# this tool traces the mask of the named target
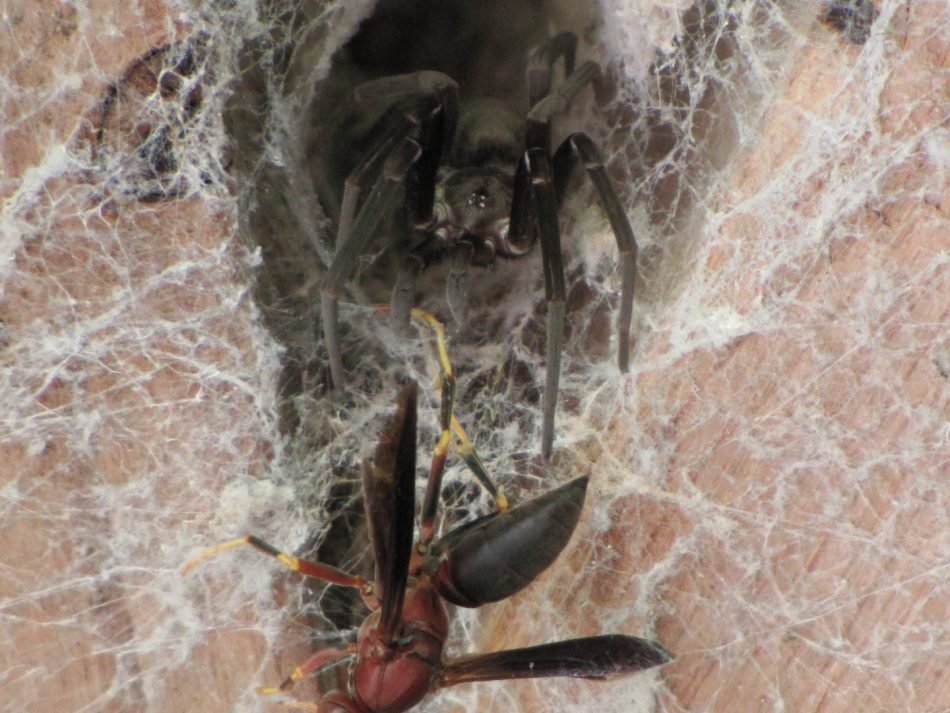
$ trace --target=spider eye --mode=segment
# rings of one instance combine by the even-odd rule
[[[484,210],[488,204],[488,194],[483,188],[470,193],[466,199],[468,206],[480,210]]]

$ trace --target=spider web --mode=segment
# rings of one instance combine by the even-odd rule
[[[615,244],[583,176],[573,184],[561,218],[569,264],[568,336],[552,466],[538,464],[545,315],[538,255],[481,274],[466,325],[448,324],[459,378],[458,412],[490,471],[517,501],[582,473],[593,476],[584,518],[565,554],[536,582],[510,601],[453,616],[451,656],[615,631],[657,639],[679,657],[660,671],[606,683],[546,680],[462,686],[430,695],[419,711],[875,711],[933,713],[950,710],[950,426],[948,308],[948,7],[942,2],[825,3],[613,0],[477,4],[465,22],[517,24],[539,12],[533,32],[577,31],[582,55],[604,65],[615,92],[605,104],[583,96],[554,131],[588,130],[605,152],[641,245],[631,371],[618,373],[614,324],[619,285]],[[349,597],[305,583],[254,551],[228,551],[184,578],[179,569],[200,548],[249,532],[289,551],[313,553],[354,571],[369,571],[357,486],[359,462],[369,453],[403,379],[423,384],[420,459],[437,437],[436,365],[427,333],[398,334],[374,306],[388,286],[367,255],[342,302],[350,384],[331,398],[319,328],[319,280],[332,255],[330,230],[308,167],[322,129],[333,55],[378,8],[373,1],[57,3],[3,5],[0,219],[0,601],[0,710],[32,713],[110,711],[274,711],[282,708],[254,690],[277,683],[316,647],[352,637],[363,615]],[[489,503],[454,456],[446,476],[449,518],[483,513]],[[425,306],[444,315],[444,277],[434,270],[425,287]],[[512,62],[533,44],[526,38],[490,50]],[[439,50],[464,48],[463,31],[431,36]],[[472,76],[489,88],[521,77]],[[315,683],[307,680],[294,693],[314,701]]]

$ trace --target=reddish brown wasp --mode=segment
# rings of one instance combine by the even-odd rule
[[[475,607],[509,597],[529,584],[558,557],[574,532],[585,499],[587,478],[579,478],[510,510],[495,513],[461,526],[433,543],[434,521],[442,464],[434,457],[422,514],[419,542],[413,547],[416,440],[416,388],[413,383],[402,391],[397,410],[371,458],[363,467],[364,502],[376,563],[375,583],[325,565],[288,555],[251,535],[207,549],[186,565],[186,570],[204,558],[236,545],[248,544],[277,559],[294,571],[338,585],[358,587],[371,613],[362,624],[355,643],[345,647],[319,650],[277,688],[263,689],[266,694],[285,691],[301,678],[345,658],[351,659],[347,689],[329,692],[316,704],[298,702],[293,705],[321,713],[402,713],[417,705],[430,690],[463,683],[504,679],[568,676],[600,680],[659,666],[673,657],[654,641],[623,635],[596,636],[447,660],[442,655],[449,628],[445,600],[458,606]]]

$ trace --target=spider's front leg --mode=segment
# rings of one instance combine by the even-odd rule
[[[585,132],[575,132],[568,136],[558,148],[553,157],[553,176],[558,208],[563,201],[568,180],[579,159],[582,162],[593,185],[600,204],[606,214],[616,240],[621,259],[622,286],[620,311],[618,315],[618,364],[622,372],[628,372],[633,301],[635,288],[638,247],[631,225],[618,196],[616,188],[607,174],[602,155],[596,144]],[[576,72],[568,77],[560,88],[535,104],[528,116],[529,141],[534,140],[536,145],[550,150],[550,123],[553,116],[565,109],[580,90],[588,84],[597,84],[601,76],[600,68],[596,63],[589,61],[581,65]]]
[[[565,308],[566,296],[564,271],[557,214],[557,204],[550,162],[546,149],[535,147],[527,150],[516,172],[510,224],[510,236],[529,235],[533,229],[532,217],[535,221],[541,246],[545,294],[547,305],[546,371],[545,386],[542,398],[542,457],[546,462],[550,457],[553,446],[554,426],[565,325]]]
[[[537,51],[529,68],[528,82],[530,98],[533,104],[527,118],[526,149],[516,171],[512,202],[509,235],[513,242],[529,242],[536,229],[541,248],[548,315],[546,347],[546,376],[542,402],[542,459],[549,460],[553,447],[554,427],[565,326],[566,289],[557,210],[558,204],[550,158],[550,127],[553,116],[564,110],[582,89],[599,77],[599,67],[594,62],[586,62],[573,72],[577,38],[571,33],[560,33]],[[565,82],[554,92],[550,93],[552,68],[559,58],[564,60]]]
[[[597,86],[601,78],[600,66],[592,61],[584,62],[573,72],[576,37],[570,33],[563,33],[553,38],[536,53],[529,69],[529,89],[532,105],[527,117],[526,150],[516,174],[511,219],[511,234],[515,240],[529,238],[536,226],[542,252],[548,316],[546,354],[547,370],[543,397],[542,456],[547,461],[553,448],[554,425],[565,324],[565,281],[557,213],[565,192],[566,182],[578,160],[582,161],[594,185],[599,202],[607,215],[621,254],[622,287],[621,306],[618,318],[619,366],[624,373],[629,368],[629,346],[636,272],[637,244],[630,224],[604,166],[602,157],[594,142],[584,133],[573,133],[563,142],[551,160],[551,122],[554,116],[564,111],[582,90],[589,85]],[[553,65],[563,57],[565,78],[560,87],[551,92]]]
[[[633,304],[636,281],[638,247],[632,227],[620,201],[615,188],[606,171],[601,153],[593,140],[586,133],[576,132],[564,140],[554,155],[553,168],[558,205],[562,202],[568,180],[579,159],[583,163],[614,234],[621,257],[621,304],[617,322],[618,338],[618,362],[621,372],[627,372],[629,368],[630,340]]]
[[[329,358],[332,384],[335,389],[343,385],[344,377],[337,302],[345,281],[376,231],[383,217],[391,212],[402,187],[410,225],[421,225],[431,220],[437,170],[454,134],[457,117],[457,84],[445,75],[435,72],[419,72],[365,82],[353,92],[356,104],[383,103],[391,106],[374,128],[381,135],[346,180],[336,240],[337,251],[321,285],[321,317]],[[361,203],[362,193],[374,174],[369,194]]]
[[[382,173],[339,246],[338,250],[321,286],[321,317],[329,356],[332,384],[336,389],[342,385],[344,377],[341,343],[339,334],[338,301],[344,281],[371,239],[383,215],[390,211],[398,194],[398,189],[409,169],[419,157],[421,150],[418,143],[407,136],[390,155],[383,166]],[[344,226],[344,217],[339,223]]]

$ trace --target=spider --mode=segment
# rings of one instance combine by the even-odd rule
[[[383,217],[392,214],[402,196],[400,219],[404,235],[396,236],[400,267],[391,302],[396,323],[408,323],[418,275],[426,266],[448,259],[447,300],[452,313],[459,314],[466,298],[465,273],[468,265],[488,266],[497,258],[518,259],[540,242],[547,307],[546,374],[542,402],[542,458],[548,461],[553,447],[555,415],[565,328],[565,279],[557,212],[576,163],[582,162],[613,231],[619,251],[622,288],[618,324],[618,360],[621,371],[627,372],[637,256],[637,241],[595,142],[584,132],[570,133],[552,154],[551,123],[587,86],[599,83],[602,69],[591,60],[575,68],[577,36],[565,31],[552,37],[530,56],[527,75],[529,110],[524,121],[498,99],[477,99],[460,106],[458,84],[444,73],[421,71],[369,80],[356,87],[352,98],[357,106],[383,106],[387,108],[372,130],[373,141],[345,182],[336,235],[336,252],[321,285],[321,316],[334,388],[345,383],[337,304],[344,284],[375,235]],[[552,91],[554,66],[562,59],[564,82]]]

